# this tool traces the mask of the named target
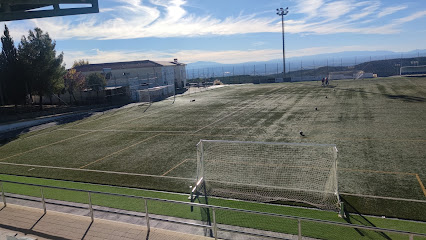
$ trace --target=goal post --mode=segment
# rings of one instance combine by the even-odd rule
[[[192,191],[193,200],[198,194],[212,196],[259,202],[288,201],[308,204],[321,209],[336,210],[340,208],[337,179],[337,150],[336,145],[328,144],[261,142],[213,140],[200,140],[197,146],[197,181]]]
[[[354,79],[354,80],[363,78],[364,74],[364,71],[360,70],[353,70],[349,71],[346,71],[330,72],[328,76],[329,79],[332,80],[337,80],[350,79]]]

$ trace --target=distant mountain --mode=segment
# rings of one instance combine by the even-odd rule
[[[286,71],[300,71],[300,69],[315,69],[324,66],[333,66],[337,67],[346,66],[353,66],[361,63],[379,60],[383,60],[405,58],[411,58],[421,56],[426,56],[426,49],[404,52],[382,51],[350,51],[335,53],[322,54],[299,57],[286,58]],[[201,61],[187,64],[188,78],[206,77],[240,75],[261,75],[278,73],[282,73],[282,59],[275,59],[267,61],[257,61],[232,64],[223,64],[215,62]]]

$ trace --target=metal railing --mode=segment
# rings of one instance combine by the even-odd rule
[[[0,185],[3,203],[5,208],[7,206],[5,190],[3,183],[6,183],[31,186],[40,188],[42,208],[46,214],[46,201],[43,189],[46,188],[61,190],[80,192],[84,192],[88,194],[88,209],[92,222],[95,218],[94,210],[106,212],[112,212],[107,210],[95,209],[93,208],[91,195],[96,194],[130,198],[141,199],[144,203],[145,215],[138,215],[116,212],[112,213],[140,217],[145,217],[148,235],[150,231],[150,220],[155,220],[173,223],[206,228],[213,232],[213,236],[216,240],[220,231],[243,234],[261,237],[280,239],[287,239],[285,238],[259,233],[248,232],[239,230],[222,228],[218,226],[216,217],[216,211],[221,210],[265,216],[276,217],[293,220],[297,221],[297,235],[299,240],[302,240],[302,222],[312,222],[349,228],[368,230],[377,232],[399,234],[408,236],[408,240],[413,240],[415,236],[426,238],[426,234],[376,227],[367,226],[324,220],[310,218],[263,212],[241,209],[211,205],[199,203],[187,202],[139,196],[121,194],[87,190],[35,184],[1,180]],[[162,202],[204,208],[211,210],[212,214],[211,225],[187,222],[179,220],[168,219],[149,215],[148,201]],[[61,204],[49,202],[49,204],[81,208],[74,205]],[[25,198],[21,198],[21,199],[33,201],[38,201]]]

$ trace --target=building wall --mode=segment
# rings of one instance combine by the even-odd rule
[[[404,66],[406,67],[401,67],[400,73],[402,74],[400,75],[405,75],[422,74],[426,74],[426,66]]]
[[[107,78],[107,87],[128,86],[128,95],[132,101],[139,101],[138,91],[141,90],[163,86],[173,85],[177,88],[183,88],[186,84],[186,70],[185,65],[176,65],[170,65],[155,67],[147,67],[123,69],[113,69],[107,70],[111,74],[106,74]],[[83,75],[87,76],[92,73],[98,72],[105,73],[104,71],[88,71],[83,73]]]

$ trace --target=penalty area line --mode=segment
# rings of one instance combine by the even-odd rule
[[[181,165],[186,162],[190,160],[195,160],[193,159],[186,159],[184,160],[178,164],[167,171],[160,176],[164,176],[166,175]]]
[[[96,160],[80,167],[78,168],[82,169],[93,164],[101,161],[109,157],[119,153],[130,148],[135,146],[139,144],[149,140],[158,136],[162,134],[156,134],[156,135],[149,137],[141,141],[135,143],[129,146],[114,152]]]
[[[425,187],[422,182],[418,174],[415,174],[416,177],[418,182],[419,182],[421,188],[426,198],[426,191]]]

